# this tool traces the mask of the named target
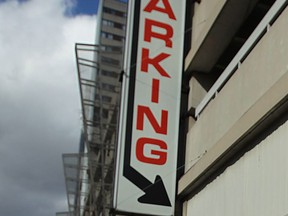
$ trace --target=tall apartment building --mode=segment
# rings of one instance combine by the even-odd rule
[[[126,26],[126,21],[127,1],[113,0],[99,0],[95,45],[87,44],[76,44],[76,53],[83,117],[83,139],[86,148],[83,153],[63,155],[63,160],[67,191],[69,210],[71,214],[76,216],[97,215],[109,215],[111,206],[113,187],[115,146],[119,105],[120,99],[120,76],[122,68]]]

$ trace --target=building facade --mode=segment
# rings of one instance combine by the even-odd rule
[[[189,90],[182,94],[187,106],[188,111],[185,117],[188,122],[185,152],[185,168],[183,176],[178,180],[178,200],[181,204],[178,210],[183,215],[217,215],[221,216],[240,215],[250,216],[261,215],[276,215],[283,216],[288,214],[288,197],[287,176],[288,172],[287,145],[288,124],[287,120],[288,78],[288,44],[286,26],[288,22],[287,0],[226,0],[208,1],[202,0],[190,4],[192,13],[188,20],[191,31],[189,39],[190,43],[185,60],[184,85]]]

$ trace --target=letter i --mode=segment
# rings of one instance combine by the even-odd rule
[[[152,90],[151,101],[155,103],[158,103],[159,101],[159,87],[160,83],[158,79],[153,79],[152,82]]]

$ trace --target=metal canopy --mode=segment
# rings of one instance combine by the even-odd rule
[[[107,61],[116,62],[123,54],[119,51],[112,51],[111,47],[88,44],[81,44],[77,43],[75,47],[76,59],[82,109],[84,140],[86,148],[86,152],[81,154],[67,154],[63,155],[63,161],[65,173],[65,178],[69,208],[70,213],[74,216],[97,215],[108,215],[112,205],[112,197],[114,177],[114,165],[115,145],[119,104],[119,97],[120,85],[118,78],[115,74],[119,74],[121,70],[121,65],[113,64],[106,64]]]

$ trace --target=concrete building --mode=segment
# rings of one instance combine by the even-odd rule
[[[180,205],[176,212],[180,215],[191,215],[204,216],[208,215],[225,216],[236,216],[276,215],[283,216],[288,214],[288,189],[287,185],[288,167],[287,146],[288,130],[288,61],[288,35],[287,31],[288,15],[287,0],[225,0],[207,1],[203,0],[194,2],[187,5],[191,13],[187,15],[186,25],[191,31],[186,40],[186,46],[185,69],[183,83],[183,108],[188,107],[188,113],[183,112],[182,116],[188,119],[188,126],[186,131],[182,130],[183,135],[187,133],[182,159],[185,155],[185,168],[183,176],[178,179],[178,201]],[[185,128],[183,121],[181,126]]]

